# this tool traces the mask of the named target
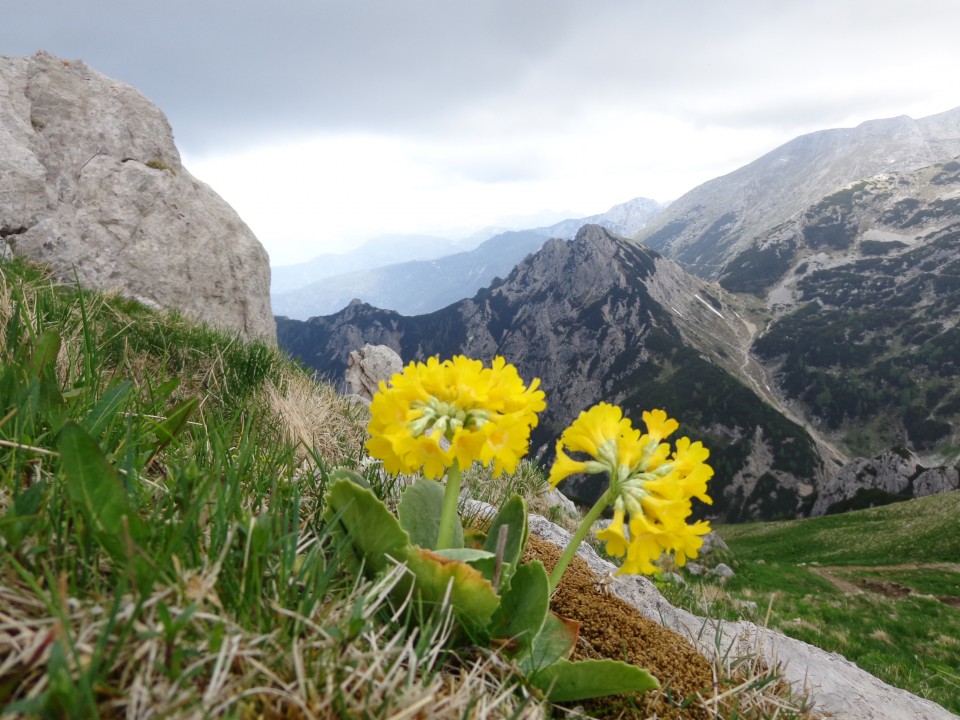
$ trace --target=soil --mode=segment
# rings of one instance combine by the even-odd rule
[[[598,718],[648,718],[705,720],[710,715],[696,701],[685,708],[679,707],[683,701],[698,694],[708,698],[714,694],[713,666],[680,635],[644,617],[635,608],[618,598],[605,592],[599,579],[580,558],[575,558],[568,567],[551,601],[551,607],[557,614],[580,622],[580,639],[572,659],[607,657],[627,661],[646,669],[660,681],[661,689],[632,697],[624,696],[602,698],[580,704],[589,715]],[[524,560],[540,559],[549,572],[559,559],[560,551],[552,544],[530,535]]]
[[[960,564],[946,563],[933,563],[929,564],[909,563],[905,564],[886,566],[843,566],[831,567],[807,566],[811,571],[829,581],[836,587],[846,593],[859,593],[864,590],[881,594],[888,598],[899,599],[915,593],[912,588],[892,581],[881,581],[863,578],[855,579],[852,583],[839,577],[836,573],[840,572],[861,571],[891,571],[921,569],[937,569],[960,573]],[[960,597],[950,596],[938,596],[937,600],[944,604],[960,608]]]

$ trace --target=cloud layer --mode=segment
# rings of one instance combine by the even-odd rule
[[[652,2],[648,0],[484,0],[478,3],[443,0],[285,0],[279,3],[245,0],[171,0],[161,3],[50,0],[7,7],[0,30],[0,54],[23,55],[42,49],[69,59],[81,58],[101,72],[136,86],[168,114],[184,157],[241,211],[273,254],[293,257],[295,245],[319,244],[317,225],[341,244],[383,229],[414,230],[494,222],[497,216],[552,208],[592,213],[640,194],[664,201],[801,133],[896,114],[926,115],[960,105],[954,74],[960,60],[954,29],[960,26],[960,5],[953,0],[859,0],[776,3],[758,0]],[[363,206],[382,209],[375,224],[355,216]],[[268,228],[287,224],[281,237]],[[309,180],[312,192],[294,186]]]

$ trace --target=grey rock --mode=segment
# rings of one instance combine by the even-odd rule
[[[957,467],[938,467],[925,470],[915,479],[913,488],[915,497],[922,497],[960,489],[960,474]]]
[[[714,530],[701,537],[703,543],[697,554],[702,557],[716,551],[728,552],[729,548],[725,542]]]
[[[915,457],[908,450],[888,451],[874,458],[855,460],[842,467],[835,477],[825,484],[812,508],[811,515],[816,516],[822,515],[835,503],[853,498],[859,493],[868,490],[881,490],[893,494],[902,493],[908,489],[911,477],[915,475],[919,467]]]
[[[684,567],[687,572],[691,575],[696,576],[701,576],[705,574],[707,570],[704,566],[699,563],[693,562],[687,562]]]
[[[10,254],[45,264],[63,281],[74,282],[74,273],[84,287],[123,294],[152,306],[179,310],[191,317],[248,337],[275,341],[276,333],[269,298],[269,264],[265,249],[229,205],[182,166],[169,123],[161,111],[134,88],[96,72],[81,61],[65,61],[43,52],[26,58],[0,56],[0,234]]]
[[[724,563],[719,563],[708,571],[708,575],[714,576],[723,579],[727,579],[735,576],[735,572],[729,566]]]
[[[544,499],[548,507],[559,507],[568,515],[573,518],[579,517],[579,512],[576,504],[565,495],[558,488],[554,488],[545,493]]]
[[[377,392],[381,381],[388,381],[395,374],[403,371],[403,362],[399,355],[388,346],[366,344],[359,350],[350,352],[345,378],[346,394],[355,395],[368,403],[372,401],[373,395]]]

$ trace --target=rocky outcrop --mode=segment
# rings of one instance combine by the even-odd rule
[[[90,288],[121,293],[155,307],[177,309],[187,315],[250,338],[275,339],[275,328],[269,300],[269,264],[265,249],[229,205],[182,166],[170,127],[162,112],[135,89],[96,72],[81,61],[65,61],[43,52],[28,58],[0,57],[0,234],[7,253],[48,265],[58,278]]]
[[[848,463],[822,488],[810,514],[816,516],[828,513],[863,508],[960,489],[960,474],[956,467],[945,466],[926,468],[919,463],[915,455],[905,448],[897,448],[870,459],[861,459]]]
[[[399,355],[388,346],[365,344],[362,348],[351,352],[349,356],[347,369],[345,373],[346,394],[358,397],[365,403],[369,404],[377,391],[381,381],[388,381],[394,374],[402,372],[403,364]]]

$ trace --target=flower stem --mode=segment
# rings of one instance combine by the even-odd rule
[[[551,595],[556,588],[566,568],[575,555],[580,545],[587,535],[591,527],[601,516],[604,510],[610,503],[609,490],[606,490],[586,515],[551,573],[550,580],[550,589]]]
[[[447,477],[436,544],[436,550],[451,548],[454,535],[454,529],[458,516],[457,512],[462,476],[462,472],[457,461],[454,461],[446,473]]]

